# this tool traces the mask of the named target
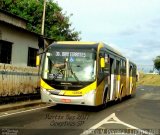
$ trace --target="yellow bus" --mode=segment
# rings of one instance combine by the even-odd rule
[[[41,75],[40,83],[41,91],[41,96],[42,102],[52,102],[58,104],[67,104],[78,105],[95,106],[106,105],[107,102],[116,100],[121,99],[126,96],[131,96],[135,94],[136,90],[136,73],[137,69],[136,65],[125,57],[119,52],[111,47],[103,43],[74,41],[65,41],[61,42],[56,42],[47,47],[43,53],[43,56],[41,60],[41,67],[40,71]]]

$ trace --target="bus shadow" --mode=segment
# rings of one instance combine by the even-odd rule
[[[80,111],[91,112],[95,110],[93,109],[94,107],[89,106],[75,105],[61,104],[57,104],[57,105],[49,107],[48,109],[52,110],[56,111],[54,110],[61,111]]]

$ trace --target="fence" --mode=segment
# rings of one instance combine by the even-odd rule
[[[0,64],[0,97],[9,96],[13,96],[17,95],[24,94],[38,93],[39,83],[38,69],[34,67],[19,67],[7,64]]]

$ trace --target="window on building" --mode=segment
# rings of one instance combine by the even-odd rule
[[[1,40],[0,41],[0,63],[3,63],[10,64],[11,62],[12,46],[12,43],[7,41]]]
[[[38,49],[33,48],[29,47],[28,50],[28,64],[27,65],[29,66],[36,67],[36,57],[38,50]]]

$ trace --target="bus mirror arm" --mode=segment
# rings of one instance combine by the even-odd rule
[[[40,59],[42,54],[46,53],[46,51],[42,51],[44,52],[38,52],[36,56],[36,66],[39,66],[40,64]]]
[[[37,55],[41,55],[47,52],[45,51],[41,52],[38,52]]]

